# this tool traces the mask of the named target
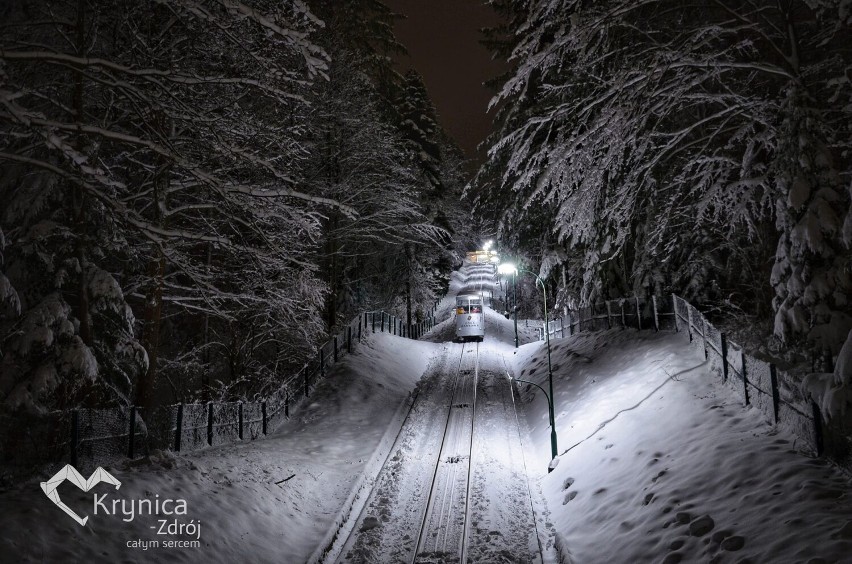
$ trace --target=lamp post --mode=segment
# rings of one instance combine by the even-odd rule
[[[556,458],[558,453],[557,442],[557,437],[555,425],[553,381],[550,344],[549,337],[549,327],[547,303],[546,287],[540,276],[528,270],[518,268],[514,265],[510,263],[504,263],[497,269],[501,272],[506,273],[513,273],[513,284],[515,272],[527,273],[535,277],[537,284],[541,286],[543,296],[544,312],[544,329],[547,353],[548,371],[549,394],[545,392],[545,396],[548,398],[549,418],[551,429],[551,445],[552,459]],[[515,323],[517,323],[517,309],[515,306]],[[516,347],[517,345],[517,327],[516,329]],[[545,390],[536,384],[540,389]]]

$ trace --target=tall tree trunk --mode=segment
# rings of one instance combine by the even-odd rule
[[[165,270],[165,258],[161,249],[157,246],[154,251],[154,255],[149,264],[149,273],[150,283],[146,297],[144,317],[144,325],[142,343],[148,355],[149,364],[147,372],[140,379],[138,383],[135,404],[147,409],[153,408],[156,403],[154,395],[158,376],[158,367],[159,347],[162,311],[163,282]]]
[[[328,292],[325,302],[325,315],[327,328],[330,333],[336,324],[337,313],[337,301],[340,283],[339,276],[339,268],[338,245],[336,237],[336,233],[338,225],[338,214],[332,211],[327,221],[325,244],[326,280],[328,284]]]
[[[411,327],[412,323],[412,307],[411,284],[413,261],[413,255],[410,243],[406,243],[405,248],[407,266],[406,271],[406,284],[405,288],[406,296],[407,327]]]
[[[154,244],[148,270],[149,282],[146,294],[142,343],[148,355],[149,365],[145,374],[141,377],[137,387],[136,404],[144,408],[151,409],[158,403],[155,397],[158,377],[158,365],[164,283],[166,260],[162,247]],[[169,183],[169,162],[163,162],[161,169],[153,180],[153,224],[165,229],[167,221],[161,212],[167,208],[167,191]],[[173,126],[168,125],[170,121],[164,114],[157,117],[157,125],[172,138],[174,134]]]
[[[84,343],[90,347],[93,343],[92,327],[89,311],[89,300],[87,282],[87,262],[86,249],[87,229],[86,204],[84,192],[80,186],[73,186],[72,191],[73,221],[75,226],[76,244],[76,254],[79,270],[77,288],[77,308],[76,315],[80,323],[79,334]],[[84,101],[83,94],[84,78],[82,69],[77,69],[75,73],[73,97],[73,106],[78,133],[75,141],[76,149],[82,153],[84,146],[84,140],[81,131],[84,118]],[[84,57],[86,49],[85,40],[86,0],[77,0],[77,12],[75,46],[77,56]]]

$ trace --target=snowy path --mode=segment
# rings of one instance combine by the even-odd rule
[[[443,343],[440,355],[435,358],[421,382],[417,401],[380,476],[339,556],[339,562],[509,562],[525,563],[539,561],[540,551],[522,446],[527,431],[515,409],[504,358],[505,347],[515,337],[507,332],[506,319],[487,309],[486,338],[482,345]],[[475,271],[459,281],[462,288],[485,287],[494,278]],[[454,323],[450,320],[438,326],[430,337],[440,342],[452,338]]]
[[[455,379],[462,367],[465,346],[446,343],[421,380],[418,397],[393,449],[393,454],[382,469],[353,533],[344,545],[340,558],[341,562],[409,562],[413,559],[424,514],[448,419],[448,408],[452,400]],[[471,344],[466,350],[476,350]]]
[[[492,355],[482,367],[477,394],[478,398],[473,458],[474,468],[472,479],[472,503],[467,558],[473,562],[511,562],[524,563],[535,562],[540,552],[536,536],[536,525],[531,506],[530,493],[518,427],[519,422],[514,410],[509,382]]]
[[[476,383],[479,371],[479,344],[465,345],[449,408],[448,418],[440,453],[437,459],[427,507],[419,534],[415,562],[456,562],[464,552],[464,548],[473,423],[476,404]]]

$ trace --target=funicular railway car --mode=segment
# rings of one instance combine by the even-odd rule
[[[456,322],[456,341],[462,342],[470,340],[483,341],[485,332],[484,323],[483,299],[480,295],[470,294],[456,296],[456,310],[455,314]]]

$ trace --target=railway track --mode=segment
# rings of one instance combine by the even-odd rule
[[[425,511],[418,530],[416,547],[411,562],[416,563],[443,562],[464,562],[469,518],[470,479],[472,466],[473,437],[476,408],[476,393],[479,369],[479,343],[464,346],[454,383],[439,453],[435,464]]]
[[[321,562],[384,564],[388,562],[401,562],[413,564],[487,562],[492,561],[526,563],[542,561],[532,497],[523,463],[520,423],[513,402],[511,387],[497,356],[478,343],[455,344],[445,343],[443,353],[435,357],[420,382],[417,395],[391,449],[360,510],[347,521],[346,536],[340,548],[327,555]]]

